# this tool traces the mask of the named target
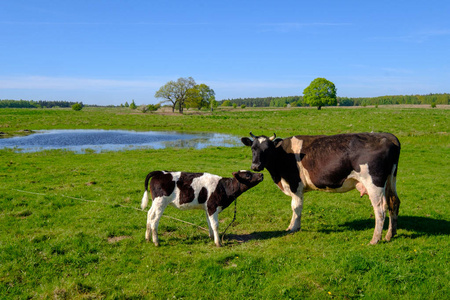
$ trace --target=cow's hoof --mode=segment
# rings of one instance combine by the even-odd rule
[[[371,240],[369,244],[371,245],[375,245],[380,241],[378,240]]]
[[[286,229],[286,232],[293,233],[300,231],[300,228],[296,229],[293,229],[289,227]]]
[[[388,243],[391,239],[392,237],[392,234],[389,232],[388,232],[385,237],[385,239]]]

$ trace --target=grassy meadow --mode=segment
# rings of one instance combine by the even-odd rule
[[[285,232],[291,217],[290,198],[281,193],[266,170],[264,182],[240,196],[237,201],[237,220],[229,227],[223,248],[217,248],[201,227],[207,227],[204,211],[180,211],[168,206],[159,226],[160,248],[144,241],[146,212],[139,210],[147,172],[158,169],[213,173],[229,177],[233,171],[251,168],[251,150],[245,146],[230,148],[140,150],[79,154],[58,150],[30,153],[17,153],[12,150],[0,150],[0,299],[265,299],[447,299],[450,293],[450,208],[449,201],[450,151],[450,110],[391,106],[378,108],[270,109],[239,109],[210,112],[188,112],[184,115],[151,113],[145,114],[123,108],[86,108],[78,112],[68,109],[0,109],[0,131],[4,137],[23,134],[25,130],[52,129],[93,129],[166,130],[227,133],[247,137],[249,132],[286,137],[296,134],[330,134],[367,131],[385,131],[395,133],[402,143],[397,184],[398,193],[401,200],[398,235],[390,241],[369,246],[375,222],[368,196],[361,198],[356,191],[340,194],[309,192],[305,196],[301,231],[291,235]],[[233,218],[233,205],[219,215],[221,233]],[[187,224],[168,217],[181,219],[196,225]]]

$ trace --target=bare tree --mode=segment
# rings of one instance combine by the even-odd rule
[[[191,77],[186,78],[180,78],[176,81],[170,81],[160,88],[155,94],[155,98],[159,98],[166,99],[160,102],[162,103],[169,102],[172,104],[172,110],[173,112],[178,104],[179,113],[183,113],[183,109],[185,105],[185,102],[187,98],[188,90],[192,89],[196,85],[195,80]]]

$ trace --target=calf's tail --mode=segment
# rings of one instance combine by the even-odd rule
[[[148,185],[151,177],[160,172],[161,171],[152,171],[146,176],[145,183],[145,190],[141,203],[141,209],[144,210],[147,206],[149,201],[148,190]]]

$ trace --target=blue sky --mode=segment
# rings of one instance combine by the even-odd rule
[[[302,95],[304,90],[316,77],[323,77],[336,84],[338,97],[369,97],[405,94],[450,93],[450,1],[262,1],[231,0],[227,1],[103,1],[87,0],[67,1],[62,0],[47,1],[0,0],[0,99],[53,100],[80,101],[86,104],[117,105],[134,99],[137,104],[158,103],[153,94],[164,84],[180,77],[193,77],[197,83],[205,83],[215,90],[217,100],[232,98]]]

